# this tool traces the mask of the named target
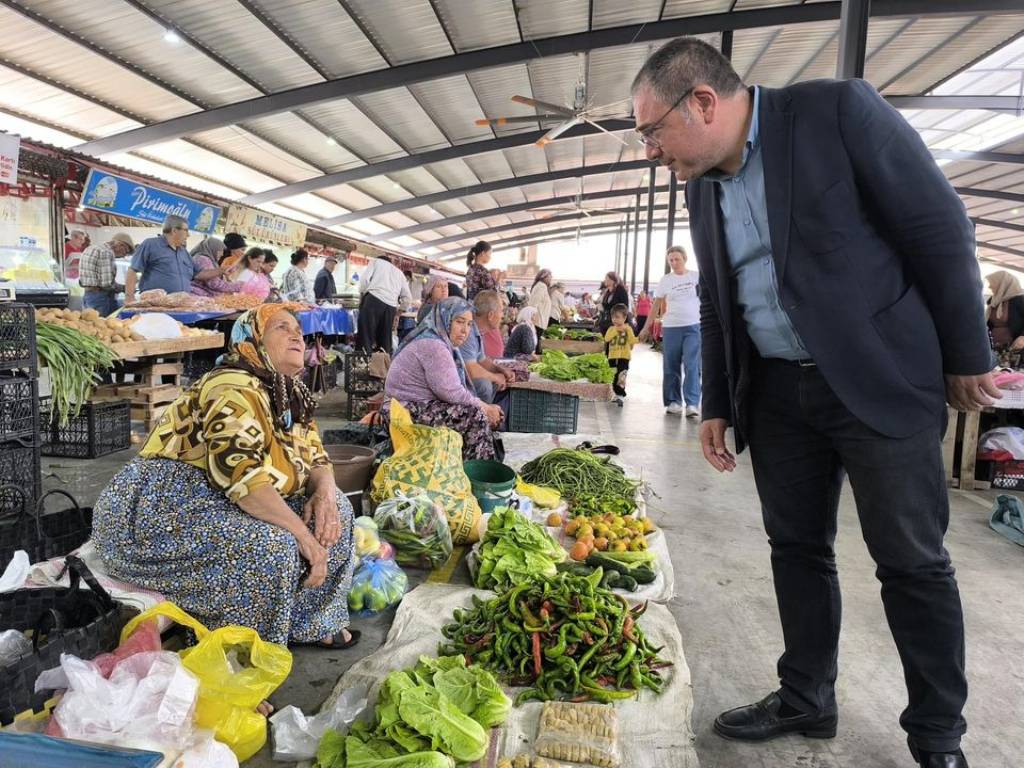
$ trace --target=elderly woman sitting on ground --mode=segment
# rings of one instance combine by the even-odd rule
[[[94,508],[94,541],[112,576],[161,593],[212,628],[233,624],[249,626],[270,642],[345,648],[355,643],[360,633],[348,630],[347,596],[353,572],[352,506],[338,489],[313,418],[314,400],[299,378],[304,364],[304,340],[292,304],[265,304],[242,315],[234,325],[229,353],[217,368],[205,375],[168,407],[141,451],[105,488]]]
[[[414,422],[430,426],[447,427],[463,435],[463,459],[494,459],[495,451],[492,429],[501,423],[503,416],[500,406],[484,403],[473,391],[459,348],[468,338],[473,321],[473,306],[466,299],[451,297],[433,305],[430,313],[402,342],[390,366],[385,385],[385,405],[383,411],[386,419],[390,400],[395,399],[408,409]]]

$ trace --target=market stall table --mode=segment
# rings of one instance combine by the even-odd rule
[[[349,335],[355,333],[356,325],[352,311],[338,306],[318,306],[311,309],[298,312],[298,316],[304,335],[311,335],[319,333],[326,335]]]
[[[159,419],[167,405],[181,393],[181,379],[184,369],[182,360],[184,353],[207,349],[218,349],[224,347],[224,333],[210,331],[198,336],[187,336],[171,339],[134,341],[110,345],[119,359],[113,372],[115,383],[98,387],[93,396],[94,400],[129,398],[132,404],[132,419],[142,421],[145,429],[150,430]]]

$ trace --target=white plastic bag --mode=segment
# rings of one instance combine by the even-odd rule
[[[198,679],[184,667],[178,655],[170,652],[147,652],[134,655],[117,664],[108,680],[104,679],[95,665],[66,654],[61,656],[61,665],[67,677],[69,688],[54,710],[54,719],[66,738],[159,751],[180,751],[189,746],[193,736],[193,718],[199,687]]]
[[[139,315],[137,320],[132,323],[132,330],[148,339],[174,339],[182,336],[181,328],[178,322],[165,313],[159,312],[144,312]]]
[[[291,705],[284,707],[270,718],[273,740],[273,759],[279,761],[299,761],[315,757],[318,745],[324,733],[329,730],[347,733],[349,727],[366,707],[368,690],[364,687],[355,687],[344,690],[330,709],[308,718],[296,707]]]
[[[29,558],[27,554],[24,550],[18,550],[14,552],[11,561],[6,566],[0,578],[0,593],[13,591],[22,587],[27,579],[31,566]]]
[[[1017,427],[1001,427],[986,432],[979,441],[979,452],[987,452],[1006,451],[1012,455],[1014,460],[1024,460],[1024,429]]]
[[[170,768],[239,768],[238,759],[228,746],[215,740],[211,731],[201,731],[197,733],[196,740],[176,759]]]
[[[15,630],[0,631],[0,666],[5,666],[9,665],[24,655],[32,651],[32,643],[23,632]]]

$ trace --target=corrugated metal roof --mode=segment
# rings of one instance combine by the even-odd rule
[[[518,0],[519,19],[524,39],[536,39],[585,31],[588,29],[589,5],[588,0]]]
[[[503,153],[490,153],[481,155],[464,158],[465,163],[481,182],[486,182],[509,178],[513,173]]]
[[[478,179],[462,159],[431,164],[427,167],[436,176],[450,189],[475,186],[479,183]]]
[[[328,129],[340,141],[369,162],[377,162],[405,155],[405,151],[386,134],[368,117],[348,100],[333,101],[304,108],[303,112],[318,123]]]
[[[0,9],[0,24],[4,37],[3,56],[17,65],[39,73],[50,79],[65,83],[82,92],[94,94],[97,98],[153,121],[165,120],[196,111],[197,107],[167,92],[158,86],[82,46],[67,41],[54,35],[41,26],[3,5]]]
[[[748,81],[771,87],[782,87],[791,83],[800,75],[805,65],[821,51],[834,37],[838,31],[838,22],[824,22],[818,23],[797,25],[775,29],[763,42],[770,42],[770,46],[761,56],[747,77]]]
[[[524,63],[510,66],[493,68],[468,73],[467,76],[475,91],[482,109],[478,117],[491,119],[503,117],[535,114],[534,110],[511,101],[511,96],[516,95],[532,96],[532,88],[527,67]],[[536,123],[501,125],[494,129],[499,136],[539,129]]]
[[[545,172],[547,167],[544,150],[532,145],[525,147],[505,150],[504,154],[506,159],[516,176],[525,176]]]
[[[409,86],[409,89],[432,119],[452,142],[457,144],[491,137],[495,134],[488,127],[476,126],[475,121],[483,116],[481,107],[467,77],[459,75]]]
[[[348,0],[350,7],[368,29],[393,64],[398,64],[450,55],[453,51],[439,22],[427,0]]]
[[[436,0],[442,20],[447,27],[459,51],[473,50],[515,43],[520,41],[513,3],[508,0]]]
[[[768,7],[788,5],[801,5],[803,0],[737,0],[734,10],[739,11]]]
[[[733,0],[667,0],[662,18],[675,18],[708,14],[728,11],[732,4]]]
[[[360,31],[354,20],[348,15],[336,0],[253,0],[286,34],[319,62],[332,77],[342,77],[386,67],[386,63],[370,42]]]
[[[174,20],[176,27],[185,31],[254,78],[266,89],[272,91],[283,90],[321,81],[321,76],[290,49],[275,32],[262,24],[239,3],[211,2],[207,0],[147,0],[148,4],[163,16]]]
[[[661,8],[662,0],[632,0],[632,2],[620,2],[620,0],[594,0],[593,7],[593,28],[598,29],[640,23],[656,19]]]
[[[412,152],[421,152],[450,145],[447,139],[408,90],[403,87],[363,95],[355,102],[371,121],[384,130],[408,150]]]
[[[651,46],[645,45],[631,45],[598,50],[591,53],[589,59],[588,102],[595,108],[594,117],[625,117],[631,113],[630,88],[634,77],[650,54]]]

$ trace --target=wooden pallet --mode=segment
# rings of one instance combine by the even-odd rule
[[[942,445],[943,462],[945,469],[947,486],[964,490],[982,490],[991,487],[988,482],[977,480],[975,476],[976,460],[978,450],[980,411],[959,412],[949,407],[948,412],[949,421]]]

